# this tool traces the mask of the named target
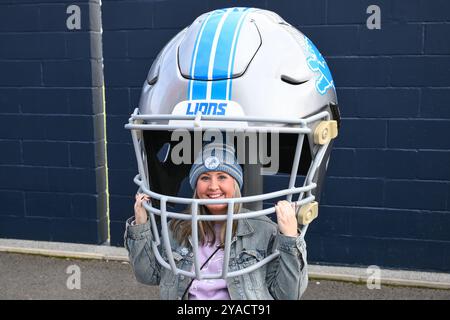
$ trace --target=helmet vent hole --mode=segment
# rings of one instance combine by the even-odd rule
[[[298,80],[286,75],[281,75],[281,79],[282,81],[291,85],[300,85],[305,83],[309,80]]]

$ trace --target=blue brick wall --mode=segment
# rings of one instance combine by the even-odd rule
[[[319,218],[310,226],[307,237],[310,263],[365,265],[411,269],[450,271],[450,145],[447,132],[450,125],[450,46],[449,42],[450,2],[443,0],[341,0],[248,0],[234,1],[233,5],[265,8],[275,11],[310,37],[326,58],[334,77],[343,118],[342,127],[333,152],[322,196]],[[111,245],[121,245],[125,219],[133,214],[133,198],[136,188],[132,180],[137,171],[130,133],[122,127],[138,103],[141,88],[153,60],[166,42],[203,12],[232,5],[226,0],[102,0],[101,19],[82,19],[82,31],[68,32],[60,16],[67,6],[74,3],[90,16],[98,16],[100,8],[97,1],[58,1],[5,0],[0,3],[0,43],[8,43],[0,47],[0,197],[3,204],[0,216],[0,236],[73,241],[77,237],[76,226],[98,235],[100,223],[106,219],[98,208],[106,208],[105,180],[100,179],[106,163],[99,126],[102,119],[102,83],[105,82],[109,204]],[[366,28],[367,6],[377,4],[381,10],[381,30],[370,30]],[[286,177],[276,177],[265,182],[266,189],[274,189],[286,182]],[[96,242],[91,238],[80,234],[78,241]],[[92,71],[101,69],[101,56],[104,64],[103,73]]]
[[[276,12],[311,38],[327,59],[336,84],[343,121],[341,131],[333,152],[323,192],[319,219],[311,225],[307,234],[310,263],[362,265],[374,264],[386,267],[450,271],[450,146],[447,132],[450,125],[450,56],[449,33],[450,6],[448,1],[400,0],[291,1],[287,0],[234,1],[235,6],[251,6],[265,8]],[[190,23],[200,14],[209,10],[230,6],[230,2],[217,0],[179,1],[118,1],[105,1],[102,7],[108,129],[109,184],[111,196],[111,241],[116,244],[122,244],[123,220],[132,214],[133,194],[136,188],[131,180],[136,170],[130,135],[121,129],[129,114],[138,103],[140,88],[153,59],[166,42],[182,28]],[[381,10],[381,30],[369,30],[366,26],[367,6],[377,4]],[[285,176],[265,180],[265,190],[271,190],[287,183]]]
[[[0,2],[0,200],[0,238],[10,238],[76,242],[97,244],[105,242],[108,238],[104,120],[102,89],[103,85],[100,6],[99,1],[29,1],[23,0],[11,1],[5,0]],[[81,13],[81,30],[67,30],[67,7],[73,4],[78,5]]]

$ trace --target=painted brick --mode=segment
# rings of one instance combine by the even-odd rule
[[[450,184],[448,184],[448,188],[447,203],[447,211],[450,211]]]
[[[425,39],[424,50],[426,54],[450,54],[450,44],[448,40],[448,36],[450,32],[450,25],[444,24],[436,24],[431,25],[425,25]]]
[[[386,145],[386,129],[387,125],[386,121],[380,120],[369,120],[359,119],[355,120],[351,119],[343,119],[339,134],[339,138],[336,141],[335,147],[348,147],[371,148],[384,148]]]
[[[47,130],[47,138],[50,140],[67,141],[90,141],[93,139],[94,129],[94,117],[90,116],[49,116],[51,117],[46,117],[45,122],[47,125],[46,132]]]
[[[3,72],[0,72],[0,86],[17,86],[21,87],[26,86],[41,86],[41,62],[35,61],[0,61],[0,70]]]
[[[119,221],[123,221],[124,225],[126,220],[134,215],[134,210],[133,208],[134,204],[134,200],[133,196],[127,196],[129,197],[112,195],[110,198],[110,216],[115,220]]]
[[[98,59],[102,59],[102,35],[97,32],[83,32],[79,31],[75,33],[73,32],[66,32],[65,37],[67,49],[67,57],[73,59],[85,58]]]
[[[430,211],[402,210],[362,208],[351,208],[351,234],[354,236],[383,238],[390,239],[394,238],[399,239],[422,240],[449,241],[450,235],[447,231],[450,225],[450,215],[445,212]]]
[[[384,208],[348,208],[348,214],[350,215],[351,225],[351,232],[352,236],[359,237],[393,238],[414,238],[418,236],[417,224],[413,223],[413,219],[421,213],[417,211],[397,210],[391,210]]]
[[[40,4],[40,20],[39,18],[40,31],[58,31],[67,32],[90,31],[90,30],[99,31],[98,23],[94,17],[96,14],[95,12],[98,5],[93,5],[86,3],[75,3],[80,9],[81,30],[68,30],[66,23],[67,20],[73,13],[68,14],[66,10],[70,4]]]
[[[48,178],[50,191],[55,192],[78,193],[97,193],[97,184],[95,170],[91,169],[67,168],[49,168],[48,173]]]
[[[99,33],[102,32],[102,26],[101,7],[99,1],[93,1],[89,2],[89,30]]]
[[[67,97],[67,89],[47,88],[42,87],[40,88],[26,88],[22,89],[22,93],[20,98],[22,113],[42,114],[65,114],[69,112]]]
[[[106,183],[107,177],[107,172],[105,166],[100,166],[102,167],[98,167],[95,169],[96,185],[96,192],[99,193],[103,193],[106,191],[107,187]]]
[[[133,145],[129,144],[109,143],[108,146],[108,168],[113,169],[119,169],[137,170],[136,158]]]
[[[107,123],[108,141],[112,143],[132,143],[132,140],[130,131],[124,128],[125,124],[129,122],[128,121],[129,116],[107,116]]]
[[[84,60],[74,60],[72,61],[46,61],[42,63],[43,67],[43,82],[45,86],[57,86],[55,87],[67,86],[71,87],[76,86],[86,87],[91,86],[102,86],[102,76],[96,73],[96,69],[101,69],[101,61],[90,60],[92,61]]]
[[[309,230],[306,236],[306,241],[308,245],[308,261],[318,263],[327,261],[327,263],[341,263],[344,261],[350,261],[354,260],[358,261],[361,257],[356,258],[351,256],[350,248],[353,241],[352,237],[346,236],[328,236],[315,233],[310,233]]]
[[[0,42],[7,44],[0,47],[0,58],[13,59],[51,59],[64,58],[66,53],[65,50],[65,46],[64,35],[60,33],[38,33],[35,32],[31,33],[12,33],[0,34]]]
[[[207,0],[191,0],[188,6],[182,5],[177,1],[167,0],[169,1],[162,1],[154,2],[153,21],[153,26],[155,29],[172,28],[183,28],[189,25],[200,15],[208,11],[207,9]]]
[[[71,213],[74,218],[81,219],[86,219],[93,220],[101,218],[97,216],[102,212],[97,209],[99,201],[104,201],[100,199],[103,196],[99,195],[92,194],[86,195],[88,194],[78,195],[76,194],[71,196]]]
[[[4,217],[0,216],[0,237],[18,239],[23,239],[41,241],[51,241],[51,218],[42,218],[38,217],[34,218],[28,217]]]
[[[385,168],[389,165],[385,158],[385,152],[380,149],[358,149],[355,151],[354,170],[354,175],[358,177],[385,177]]]
[[[299,30],[307,36],[315,45],[319,50],[323,56],[334,56],[355,55],[359,53],[359,32],[357,26],[336,26],[322,25],[320,26],[302,26]],[[335,41],[338,39],[345,39],[345,41]]]
[[[90,168],[94,168],[98,166],[102,166],[105,164],[104,147],[104,141],[100,141],[98,142],[85,142],[79,143],[75,142],[69,144],[70,152],[70,165],[73,167]]]
[[[393,19],[398,21],[411,22],[425,22],[446,21],[450,20],[448,12],[450,12],[450,3],[445,0],[436,0],[432,1],[422,0],[396,0],[392,2],[392,13]]]
[[[109,191],[111,195],[118,195],[127,196],[134,195],[136,192],[138,187],[134,184],[133,180],[138,172],[131,170],[115,170],[112,169],[108,170],[109,178]]]
[[[278,0],[268,0],[268,4],[267,7],[269,10],[277,12],[280,16],[290,24],[295,25],[311,25],[324,24],[326,20],[326,7],[324,1],[316,1],[312,0],[300,1]]]
[[[139,103],[141,95],[141,88],[130,88],[130,111],[126,114],[130,114],[135,111],[133,110],[140,105],[139,104]]]
[[[36,115],[23,115],[17,118],[15,124],[13,121],[12,125],[18,125],[18,136],[24,139],[35,140],[46,140],[48,135],[47,132],[48,124],[46,116]]]
[[[448,57],[440,56],[435,57],[429,56],[424,57],[392,57],[391,85],[396,86],[425,87],[427,86],[446,87],[450,85],[450,80],[448,76],[450,69],[450,60]]]
[[[67,103],[70,113],[76,115],[95,115],[103,112],[102,89],[100,88],[90,88],[86,89],[80,88],[74,88],[67,91],[67,97],[68,101]]]
[[[384,184],[382,180],[370,178],[346,178],[328,177],[325,186],[322,196],[323,198],[323,204],[332,205],[359,206],[383,207],[383,198]]]
[[[20,141],[10,140],[0,140],[0,165],[11,164],[11,165],[16,164],[22,164],[21,146],[21,142]]]
[[[152,63],[152,59],[146,59],[142,60],[138,59],[128,60],[117,60],[105,59],[105,74],[106,86],[110,87],[128,87],[132,86],[141,88],[146,79],[147,75]]]
[[[317,219],[312,223],[308,229],[308,232],[324,234],[325,235],[352,235],[351,228],[351,222],[352,224],[351,216],[352,208],[344,207],[329,206],[320,204],[319,209],[319,215]]]
[[[67,167],[69,164],[69,148],[67,143],[61,142],[51,142],[29,141],[25,141],[22,143],[23,149],[23,158],[24,164],[28,165],[47,166],[54,166]]]
[[[0,103],[1,107],[0,114],[11,113],[19,113],[20,111],[20,105],[21,89],[15,88],[0,88]]]
[[[123,238],[125,230],[125,221],[110,221],[110,231],[111,237],[110,242],[112,246],[116,246],[123,247],[124,245],[124,240]]]
[[[350,89],[336,88],[337,96],[338,98],[338,102],[342,118],[354,117],[359,115],[358,109],[360,108],[358,98],[357,92],[362,89]]]
[[[23,192],[19,191],[14,191],[0,190],[0,202],[2,205],[0,212],[0,216],[17,216],[22,217],[25,215],[24,196]]]
[[[0,189],[16,190],[29,191],[48,191],[49,187],[48,176],[48,169],[40,167],[8,166],[0,166]]]
[[[384,89],[360,89],[357,91],[358,101],[358,116],[363,118],[367,117],[374,118],[406,118],[417,117],[419,113],[419,108],[420,94],[419,89]]]
[[[433,210],[446,210],[447,192],[447,184],[440,182],[414,181],[404,180],[392,180],[390,181],[386,181],[386,195],[385,193],[386,201],[385,205],[390,208],[416,209]]]
[[[337,58],[333,57],[326,60],[332,73],[335,84],[341,87],[349,86],[356,87],[364,87],[368,86],[373,87],[384,87],[388,85],[390,80],[389,77],[389,72],[391,63],[391,59],[382,57],[341,57]]]
[[[371,14],[367,14],[367,8],[371,5],[375,4],[379,6],[381,11],[381,23],[385,22],[390,20],[390,0],[380,0],[375,3],[370,0],[346,0],[342,1],[328,1],[326,11],[327,9],[327,24],[362,24],[366,27],[366,22]]]
[[[406,179],[410,179],[415,180],[418,176],[418,170],[420,163],[418,156],[418,152],[414,151],[406,150],[389,150],[389,149],[384,152],[386,165],[385,170],[385,176],[389,178]]]
[[[128,56],[131,58],[155,58],[158,54],[164,47],[180,30],[178,29],[161,30],[152,30],[138,31],[128,32]]]
[[[133,110],[137,105],[136,103],[134,107],[130,104],[129,89],[125,88],[106,88],[106,111],[108,115],[125,115],[129,116],[133,111]],[[139,89],[139,95],[141,90]]]
[[[450,149],[450,140],[440,138],[446,136],[450,125],[450,121],[446,120],[437,121],[427,120],[390,120],[388,123],[388,147],[395,148],[429,149]]]
[[[38,30],[39,24],[39,11],[40,9],[38,5],[25,6],[15,5],[0,5],[0,31],[5,32],[37,31]]]
[[[355,150],[351,149],[344,149],[334,148],[331,154],[330,159],[329,165],[327,171],[327,176],[341,176],[351,177],[355,175],[355,164],[356,166]]]
[[[450,101],[450,89],[440,89],[422,88],[421,102],[420,111],[420,116],[425,118],[446,119],[450,119],[450,106],[448,102]]]
[[[360,45],[360,54],[365,55],[393,55],[420,54],[422,50],[422,25],[416,24],[382,24],[381,29],[377,30],[370,30],[362,26],[359,37]],[[345,43],[348,41],[342,41]]]
[[[84,220],[78,219],[72,218],[74,219],[52,219],[51,223],[52,241],[65,242],[70,242],[92,244],[102,244],[106,239],[101,237],[99,233],[99,225],[105,221],[91,220]]]
[[[124,58],[128,57],[128,36],[129,32],[125,31],[122,31],[107,31],[102,34],[103,48],[103,56],[105,59],[116,58]],[[145,39],[141,39],[142,42]]]
[[[103,30],[110,30],[135,29],[143,29],[152,28],[153,22],[152,12],[154,12],[154,2],[119,2],[107,1],[102,4],[102,16]]]
[[[394,268],[399,268],[407,264],[409,269],[416,269],[440,271],[446,270],[447,268],[443,263],[446,252],[448,250],[446,242],[430,241],[400,240],[396,240],[394,241],[389,239],[384,241],[385,251],[382,255],[382,260],[383,265],[390,266]]]
[[[25,198],[26,209],[26,213],[27,217],[71,217],[71,207],[70,196],[66,194],[51,193],[33,192],[27,192]]]

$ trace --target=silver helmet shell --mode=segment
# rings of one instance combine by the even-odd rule
[[[179,102],[189,100],[231,100],[243,107],[246,116],[286,117],[303,118],[317,112],[330,103],[337,104],[336,92],[331,74],[323,57],[311,41],[303,34],[274,13],[266,10],[256,9],[235,8],[226,10],[217,10],[201,15],[187,28],[178,33],[166,46],[154,61],[143,88],[139,106],[140,114],[171,114],[174,108]]]

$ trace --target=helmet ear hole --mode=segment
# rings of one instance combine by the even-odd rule
[[[172,196],[178,196],[182,188],[183,181],[188,175],[190,168],[190,164],[177,164],[173,163],[172,158],[170,154],[173,147],[176,142],[171,141],[171,131],[158,131],[146,130],[144,133],[144,143],[147,156],[147,161],[150,189],[157,193]],[[152,203],[159,206],[159,202],[152,199]]]
[[[281,80],[286,83],[293,85],[300,85],[305,83],[309,81],[307,80],[302,80],[296,79],[287,75],[281,75]]]
[[[279,140],[280,142],[280,153],[279,157],[280,161],[279,166],[279,172],[281,173],[290,174],[291,172],[295,154],[298,136],[297,134],[282,133]],[[300,161],[298,170],[297,175],[306,175],[309,169],[312,160],[309,140],[307,135],[305,135],[301,152]]]

